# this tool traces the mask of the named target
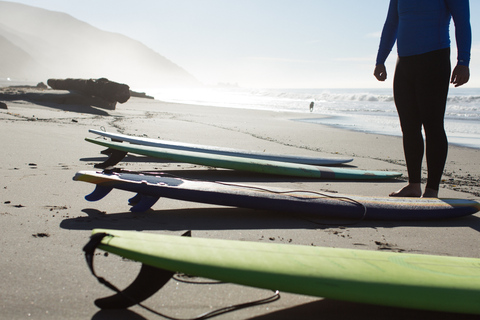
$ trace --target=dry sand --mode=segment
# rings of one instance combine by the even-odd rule
[[[92,277],[84,260],[82,249],[93,228],[110,228],[180,235],[185,230],[193,230],[193,237],[201,237],[376,250],[472,257],[480,258],[479,245],[480,215],[450,220],[422,222],[335,221],[320,219],[315,223],[290,214],[232,208],[162,199],[148,213],[130,214],[127,200],[132,194],[115,190],[101,201],[90,203],[83,199],[95,186],[71,180],[78,170],[94,170],[92,165],[106,158],[99,153],[103,148],[83,141],[91,128],[162,139],[288,154],[352,157],[356,159],[348,166],[362,169],[391,170],[406,173],[400,138],[346,131],[296,120],[315,117],[309,113],[302,114],[221,108],[176,104],[137,98],[132,98],[112,111],[85,106],[45,103],[35,104],[24,101],[7,101],[8,110],[0,109],[0,146],[2,151],[0,193],[1,244],[0,281],[0,319],[154,319],[159,318],[136,306],[128,310],[115,312],[101,311],[93,305],[94,299],[112,294]],[[279,301],[217,317],[217,319],[341,319],[424,319],[431,316],[440,319],[472,319],[476,317],[364,305],[284,293]],[[382,196],[401,187],[405,180],[358,182],[313,180],[271,176],[202,167],[197,165],[165,162],[130,156],[118,166],[131,170],[160,170],[191,178],[251,183],[264,186]],[[187,318],[224,306],[270,295],[269,291],[228,284],[202,285],[170,281],[165,288],[146,301],[146,305],[171,316]],[[451,146],[440,196],[480,200],[480,150]],[[113,255],[97,255],[97,273],[121,287],[127,285],[136,275],[140,264],[125,261]]]

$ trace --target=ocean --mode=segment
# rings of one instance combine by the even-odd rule
[[[234,87],[225,88],[165,88],[159,89],[151,88],[145,89],[146,93],[162,101],[214,106],[230,108],[254,109],[311,114],[318,114],[319,118],[304,120],[311,122],[338,127],[351,130],[386,135],[402,136],[391,89],[249,89]],[[450,88],[445,119],[445,125],[448,137],[449,143],[472,148],[480,148],[480,88]],[[310,110],[310,103],[314,101],[313,110]]]
[[[391,89],[247,89],[232,86],[220,88],[215,87],[193,88],[132,88],[137,91],[142,91],[162,101],[233,108],[253,109],[301,113],[318,115],[318,118],[301,120],[320,124],[329,125],[345,129],[377,134],[401,136],[401,132]],[[466,147],[480,149],[480,88],[450,88],[445,119],[445,125],[448,137],[449,143]],[[0,86],[22,85],[27,84],[0,78]],[[310,110],[310,105],[314,101],[313,110]]]

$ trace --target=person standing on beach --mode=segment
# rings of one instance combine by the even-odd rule
[[[469,67],[471,44],[471,34],[469,0],[390,0],[388,12],[381,36],[374,75],[380,81],[385,81],[387,74],[384,64],[396,41],[398,54],[393,83],[394,99],[400,121],[403,137],[403,145],[409,180],[407,186],[389,195],[400,197],[422,197],[421,178],[422,163],[425,148],[428,173],[427,182],[423,197],[438,197],[439,186],[447,157],[448,143],[444,127],[444,117],[449,86],[449,82],[458,87],[468,82],[470,74]],[[449,27],[452,17],[455,25],[455,35],[458,51],[456,66],[451,74]],[[425,147],[422,132],[422,125],[425,132]]]

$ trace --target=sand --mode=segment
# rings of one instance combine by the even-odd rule
[[[155,138],[277,153],[326,156],[355,157],[348,167],[363,169],[399,171],[406,174],[400,138],[347,131],[302,121],[316,115],[210,107],[169,103],[132,97],[128,102],[110,110],[86,106],[42,102],[6,101],[8,109],[0,109],[0,129],[2,157],[0,164],[0,229],[1,233],[0,288],[0,319],[153,319],[158,318],[137,306],[128,310],[113,312],[99,310],[92,302],[97,298],[111,295],[110,291],[97,282],[88,269],[82,251],[93,228],[110,228],[179,235],[186,230],[192,230],[194,237],[216,238],[348,248],[471,257],[480,258],[478,235],[480,228],[480,214],[458,219],[424,222],[338,221],[319,219],[315,223],[289,214],[224,207],[162,199],[149,212],[138,214],[130,213],[127,201],[131,194],[115,190],[101,201],[90,203],[83,198],[95,188],[90,184],[71,180],[78,170],[93,170],[93,165],[105,159],[100,153],[102,148],[84,141],[84,137],[96,137],[87,130],[104,128],[108,131]],[[358,319],[407,319],[433,317],[440,319],[474,319],[470,316],[373,306],[284,293],[279,301],[220,316],[215,319],[340,319],[350,317]],[[382,196],[403,186],[405,179],[364,182],[312,180],[239,172],[130,156],[118,166],[131,170],[160,170],[186,177],[298,189]],[[144,304],[170,316],[188,318],[223,306],[269,296],[269,291],[228,284],[186,284],[173,280]],[[440,196],[480,200],[480,150],[451,146],[440,191]],[[98,254],[96,264],[97,272],[120,287],[126,286],[136,275],[140,265],[111,255]]]

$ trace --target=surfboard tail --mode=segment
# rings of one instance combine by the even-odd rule
[[[125,309],[142,302],[150,297],[162,288],[173,276],[175,272],[170,271],[151,266],[143,263],[140,271],[136,278],[128,287],[122,291],[102,277],[97,275],[94,268],[94,260],[95,251],[105,237],[111,236],[107,233],[99,233],[91,236],[90,240],[83,248],[86,260],[91,272],[99,282],[116,292],[114,295],[98,299],[94,302],[96,306],[102,309]],[[181,236],[191,236],[191,231],[187,231]]]

